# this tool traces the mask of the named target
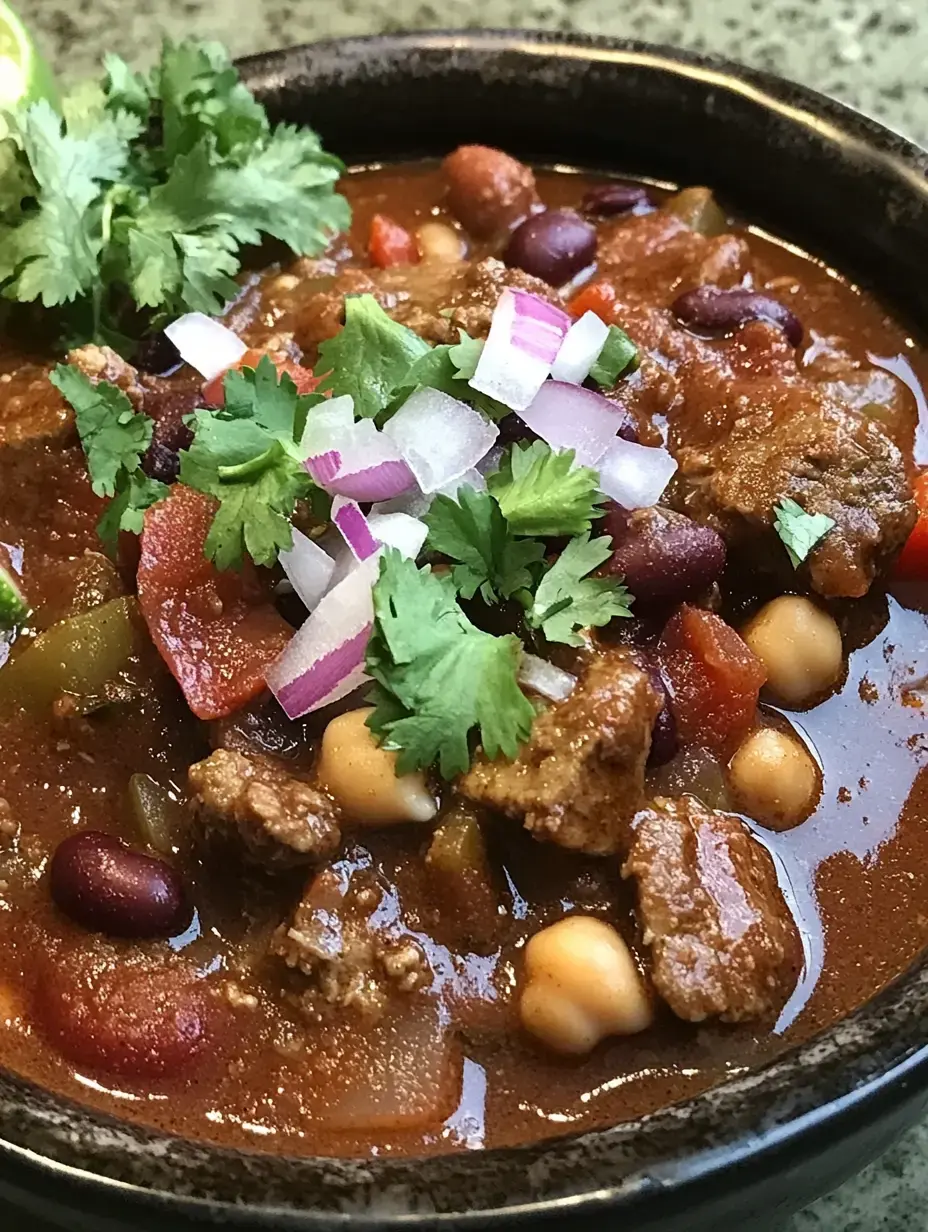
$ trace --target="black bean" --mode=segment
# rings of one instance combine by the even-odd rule
[[[603,217],[609,217],[628,212],[638,206],[646,203],[650,204],[650,197],[647,189],[642,186],[617,183],[603,185],[588,191],[582,199],[583,212]]]
[[[793,346],[797,347],[801,344],[804,332],[801,322],[786,305],[767,295],[741,288],[727,289],[706,285],[684,293],[673,302],[672,311],[686,325],[709,332],[729,332],[750,321],[763,319],[779,326]]]
[[[506,265],[518,268],[555,286],[563,285],[592,263],[596,255],[597,237],[594,226],[570,210],[549,210],[525,220],[513,233],[503,255]]]
[[[649,764],[656,766],[663,765],[672,760],[678,750],[679,745],[676,721],[672,712],[670,694],[661,672],[655,663],[649,663],[647,670],[653,688],[662,699],[662,706],[654,722],[652,730],[651,746],[648,759]]]
[[[176,347],[162,330],[144,338],[139,344],[133,357],[134,365],[139,371],[158,375],[169,373],[182,362],[180,354]]]
[[[182,882],[176,871],[163,861],[136,852],[114,837],[96,831],[83,831],[64,840],[56,850],[50,865],[50,893],[56,905],[79,924],[91,930],[115,936],[132,937],[170,936],[180,932],[189,924],[192,914]]]
[[[636,600],[637,608],[659,603],[678,603],[697,596],[719,579],[725,567],[726,549],[721,536],[710,528],[698,525],[683,515],[657,506],[628,513],[615,504],[607,508],[602,530],[613,537],[613,553],[605,568],[607,572],[622,575]]]

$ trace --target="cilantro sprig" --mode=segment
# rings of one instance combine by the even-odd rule
[[[95,383],[76,367],[60,363],[49,375],[50,380],[73,408],[77,428],[85,453],[92,489],[97,496],[112,498],[98,526],[100,537],[108,545],[114,545],[120,529],[139,534],[145,509],[168,494],[167,486],[148,477],[141,469],[141,461],[151,442],[154,424],[150,418],[135,411],[125,391],[106,381]]]
[[[158,64],[147,77],[132,72],[117,56],[107,56],[103,83],[82,85],[65,100],[61,116],[45,100],[34,103],[9,116],[9,137],[0,144],[0,282],[6,299],[63,309],[62,330],[71,342],[92,340],[131,349],[125,332],[193,309],[216,314],[236,292],[241,248],[272,236],[300,254],[315,255],[351,220],[348,204],[334,189],[344,164],[323,150],[315,132],[287,125],[272,127],[264,109],[241,82],[223,47],[190,39],[177,45],[165,41]]]
[[[611,551],[611,537],[605,536],[590,540],[589,532],[571,540],[541,580],[526,616],[529,627],[542,630],[547,640],[579,646],[584,643],[578,632],[585,628],[605,626],[613,619],[631,617],[632,597],[620,578],[588,577],[590,573],[609,558]]]
[[[316,394],[300,394],[288,373],[279,374],[270,358],[264,355],[256,368],[227,372],[224,382],[225,400],[221,410],[197,410],[191,418],[195,437],[189,449],[180,453],[180,481],[215,498],[220,503],[205,543],[206,555],[221,569],[239,568],[246,552],[258,564],[273,565],[280,551],[292,547],[291,520],[298,500],[309,495],[313,485],[301,462],[299,444],[310,408],[322,399]]]
[[[367,652],[367,670],[377,683],[371,698],[376,706],[367,724],[388,748],[398,750],[397,773],[402,774],[437,763],[442,776],[448,779],[467,770],[471,761],[471,736],[478,736],[488,758],[515,758],[520,744],[529,738],[536,711],[518,686],[517,671],[522,651],[519,639],[512,635],[497,637],[479,630],[467,618],[457,603],[454,582],[389,550],[383,556],[380,577],[373,590],[374,628]]]
[[[460,489],[455,500],[443,495],[436,496],[424,520],[429,528],[427,544],[430,550],[440,553],[453,561],[451,574],[454,585],[464,598],[470,599],[479,591],[484,601],[491,604],[500,599],[508,599],[533,585],[531,566],[539,564],[544,556],[544,544],[530,539],[518,539],[496,501],[487,493],[465,486]]]
[[[795,501],[789,498],[784,498],[779,505],[774,507],[775,520],[774,527],[785,547],[794,569],[798,568],[806,559],[811,552],[836,525],[835,520],[824,514],[809,514]]]
[[[603,515],[599,504],[605,499],[598,491],[599,477],[596,471],[586,467],[574,466],[574,450],[555,452],[543,441],[535,441],[528,445],[514,445],[504,456],[498,471],[488,477],[488,487],[514,533],[522,535],[557,536],[579,534],[590,529],[592,520]]]

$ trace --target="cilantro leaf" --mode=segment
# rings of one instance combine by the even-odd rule
[[[588,532],[570,542],[542,579],[536,592],[534,602],[527,615],[527,623],[534,628],[540,628],[548,640],[578,646],[584,643],[577,630],[606,625],[615,617],[629,617],[632,598],[619,578],[591,578],[586,575],[605,561],[611,553],[611,537],[604,536],[591,540]]]
[[[499,421],[511,413],[509,408],[495,399],[472,388],[468,383],[475,371],[481,353],[485,344],[482,340],[474,339],[459,329],[459,344],[441,344],[433,347],[412,365],[403,384],[411,390],[421,386],[425,386],[437,389],[472,405],[493,421]]]
[[[416,361],[429,354],[432,348],[414,332],[392,320],[370,294],[347,297],[345,301],[345,325],[335,337],[321,343],[315,372],[326,374],[318,387],[320,393],[331,391],[333,396],[352,395],[356,416],[371,419],[385,409],[403,386],[409,384],[409,372]]]
[[[832,518],[823,514],[809,514],[795,501],[789,498],[784,498],[779,505],[774,507],[775,520],[774,527],[786,549],[794,569],[798,567],[836,524]]]
[[[101,253],[104,241],[98,202],[105,184],[117,180],[129,159],[128,141],[113,122],[100,125],[87,135],[72,136],[63,131],[62,119],[44,99],[10,117],[15,141],[23,156],[7,169],[20,182],[27,167],[34,186],[26,203],[0,232],[0,275],[6,298],[27,302],[39,299],[47,307],[64,304],[90,292],[101,280]]]
[[[468,600],[479,590],[487,604],[511,597],[517,592],[531,587],[533,580],[529,567],[542,561],[545,547],[537,541],[516,539],[495,500],[486,493],[464,486],[459,490],[457,501],[443,495],[436,496],[424,520],[429,528],[427,548],[453,559],[452,577],[456,589]]]
[[[499,505],[514,534],[548,536],[573,535],[590,530],[592,519],[603,515],[598,503],[604,499],[598,491],[599,480],[597,472],[591,468],[574,466],[574,451],[555,452],[544,442],[536,441],[524,446],[516,444],[504,455],[499,470],[488,477],[488,489]]]
[[[135,411],[125,392],[107,381],[93,382],[77,368],[67,364],[59,364],[48,378],[73,408],[77,427],[85,453],[93,490],[98,496],[111,497],[115,496],[121,475],[138,469],[142,456],[150,445],[154,426],[150,418]]]
[[[299,395],[289,374],[280,374],[266,355],[255,368],[228,372],[224,381],[225,403],[221,411],[197,410],[193,415],[194,439],[189,449],[180,453],[180,481],[215,498],[220,503],[205,543],[206,554],[221,570],[239,567],[246,552],[258,564],[272,565],[281,551],[292,547],[291,518],[298,500],[309,495],[313,486],[297,455],[296,440],[301,435],[307,408],[315,399],[315,395]]]
[[[152,505],[165,498],[170,492],[169,486],[151,478],[140,470],[124,472],[119,477],[115,496],[106,509],[97,527],[98,536],[108,548],[114,548],[120,531],[142,534],[144,519],[144,512]]]
[[[367,724],[387,747],[399,750],[397,772],[401,775],[437,762],[442,776],[448,779],[467,770],[471,762],[470,735],[477,730],[487,757],[516,757],[520,743],[528,739],[536,711],[520,689],[516,677],[522,647],[516,636],[495,637],[472,626],[457,604],[453,582],[417,565],[390,549],[383,556],[380,578],[373,588],[374,630],[367,650],[367,670],[378,684],[372,696],[376,707]]]
[[[636,346],[624,331],[614,325],[610,325],[608,335],[602,351],[588,374],[601,388],[612,389],[621,375],[634,371],[640,365],[640,356]]]

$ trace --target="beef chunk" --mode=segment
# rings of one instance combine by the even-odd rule
[[[671,446],[680,465],[684,509],[690,516],[716,526],[733,542],[771,533],[774,505],[789,496],[811,513],[824,513],[837,524],[808,558],[813,588],[827,597],[859,597],[866,593],[875,575],[901,547],[914,523],[915,513],[903,455],[879,421],[835,397],[834,389],[809,379],[799,370],[793,350],[776,327],[759,321],[743,327],[733,340],[689,357],[680,376],[685,390],[684,403],[671,414]]]
[[[73,414],[60,393],[48,380],[49,367],[43,365],[26,363],[0,376],[0,451],[5,447],[17,448],[51,442],[58,444],[76,437]]]
[[[314,876],[290,920],[279,928],[272,939],[270,953],[310,979],[310,986],[298,995],[299,1008],[310,1018],[319,1019],[327,1006],[352,1007],[368,1018],[378,1018],[385,1010],[393,992],[409,993],[432,983],[432,971],[422,947],[412,935],[395,930],[388,932],[374,918],[386,892],[370,868],[358,867],[350,857]]]
[[[472,800],[520,819],[535,837],[593,854],[612,853],[624,847],[626,827],[644,801],[644,775],[653,725],[662,704],[646,673],[625,650],[612,650],[592,660],[569,699],[552,707],[535,722],[530,739],[514,762],[491,762],[481,755],[458,783],[461,793]]]
[[[336,334],[344,319],[345,295],[372,294],[389,315],[432,343],[458,342],[461,328],[473,337],[486,338],[493,309],[503,289],[513,287],[527,290],[550,302],[556,302],[556,293],[548,285],[520,271],[509,269],[500,261],[488,258],[478,262],[442,263],[434,262],[376,270],[345,269],[329,287],[307,298],[300,308],[294,327],[295,337],[304,350],[310,351],[320,342]]]
[[[219,832],[236,834],[249,857],[257,862],[274,867],[293,865],[327,857],[337,849],[341,839],[337,809],[329,797],[303,779],[295,777],[271,758],[218,749],[205,760],[191,766],[187,776],[194,794],[193,805],[208,828]]]
[[[624,876],[637,878],[643,939],[652,951],[654,985],[677,1016],[694,1023],[715,1015],[730,1023],[764,1017],[781,1006],[798,972],[799,949],[795,927],[778,886],[772,859],[737,816],[708,809],[693,796],[677,799],[657,798],[636,820],[634,839],[622,871]]]

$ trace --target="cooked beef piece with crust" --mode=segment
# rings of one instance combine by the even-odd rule
[[[254,861],[272,867],[284,867],[326,858],[336,852],[341,840],[338,811],[330,798],[304,779],[296,777],[274,759],[257,755],[247,755],[228,749],[218,749],[204,760],[191,766],[187,774],[194,794],[192,805],[209,831],[238,836],[247,856]]]
[[[557,302],[556,293],[547,284],[520,271],[507,268],[501,261],[488,258],[478,262],[467,261],[456,263],[427,262],[417,265],[391,267],[381,270],[345,269],[328,288],[305,299],[293,324],[296,340],[304,351],[312,352],[318,343],[335,335],[344,322],[344,299],[346,295],[371,294],[388,314],[433,344],[458,342],[461,328],[473,337],[486,338],[493,310],[503,289],[513,287],[529,291],[549,302]]]
[[[744,325],[728,338],[710,341],[680,327],[668,306],[680,292],[697,285],[734,286],[747,270],[748,250],[739,236],[700,236],[667,209],[619,220],[600,243],[600,272],[617,290],[616,318],[645,352],[641,378],[619,395],[640,422],[642,412],[667,416],[670,426],[669,446],[681,467],[671,492],[680,510],[722,532],[734,546],[760,538],[771,554],[784,555],[773,530],[774,506],[788,496],[809,512],[827,514],[837,525],[809,557],[808,570],[813,588],[826,597],[860,597],[901,547],[914,523],[915,510],[902,453],[893,438],[906,427],[905,392],[857,368],[849,376],[844,358],[841,379],[802,370],[797,352],[777,326],[757,320]],[[886,414],[876,417],[865,400],[877,397]]]
[[[633,841],[623,867],[623,876],[637,879],[640,920],[645,944],[651,949],[653,981],[658,992],[678,1016],[694,1023],[715,1015],[728,1023],[763,1018],[781,1007],[797,976],[800,953],[796,928],[777,883],[773,860],[739,817],[705,807],[693,796],[676,799],[658,798],[636,818]]]
[[[60,393],[48,380],[49,366],[39,364],[23,364],[11,372],[6,372],[0,386],[0,451],[50,443],[57,445],[76,439],[75,425],[72,411]]]
[[[328,1005],[353,1008],[368,1018],[381,1016],[393,992],[410,993],[432,983],[432,971],[421,945],[409,934],[383,931],[372,919],[382,899],[382,888],[370,870],[361,870],[348,877],[338,865],[323,870],[309,883],[292,917],[277,930],[270,945],[270,955],[283,959],[287,966],[310,978],[311,986],[297,995],[301,1011],[314,1020],[320,1018]]]
[[[836,399],[831,388],[806,378],[798,368],[795,353],[775,326],[754,321],[740,329],[734,338],[689,359],[680,373],[685,399],[671,414],[671,447],[680,465],[679,491],[684,512],[721,530],[733,544],[759,534],[768,536],[773,551],[773,507],[788,496],[808,512],[828,515],[837,524],[808,557],[809,574],[814,588],[826,597],[860,597],[904,543],[915,521],[915,509],[903,455],[883,426],[870,415]]]
[[[514,762],[488,760],[481,754],[458,783],[458,790],[471,800],[522,820],[535,837],[592,854],[609,854],[627,847],[627,826],[644,802],[644,775],[654,722],[662,704],[646,673],[628,650],[608,650],[591,661],[568,700],[554,705],[536,720],[530,739]]]

